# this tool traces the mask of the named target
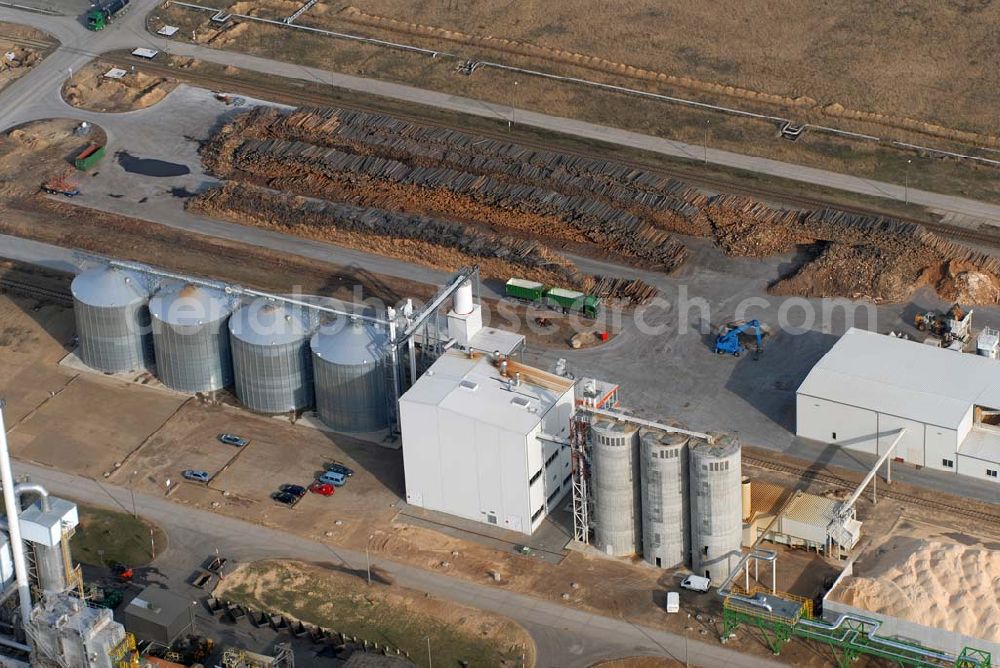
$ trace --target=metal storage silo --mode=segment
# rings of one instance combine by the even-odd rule
[[[724,580],[740,559],[742,531],[741,449],[738,440],[732,435],[724,434],[716,437],[713,444],[694,438],[689,445],[689,450],[692,569],[695,574],[707,576],[717,582]]]
[[[230,318],[229,327],[236,395],[246,408],[263,413],[284,413],[303,409],[313,405],[313,386],[312,359],[309,348],[309,340],[313,330],[310,311],[284,303],[262,298],[240,307]]]
[[[374,432],[389,426],[388,396],[389,368],[387,357],[388,336],[384,331],[369,323],[356,319],[322,327],[311,339],[317,413],[321,420],[334,430],[351,433]]]
[[[682,566],[689,561],[690,557],[688,435],[651,429],[644,429],[641,433],[642,526],[643,556],[648,563],[661,568],[672,568]]]
[[[162,291],[152,298],[149,305],[151,317],[158,376],[167,387],[184,392],[210,392],[220,390],[232,384],[234,379],[229,334],[226,327],[227,321],[237,304],[236,300],[222,291],[192,284],[181,284]]]
[[[135,273],[106,266],[99,266],[83,272],[75,277],[71,285],[74,302],[74,312],[79,343],[79,356],[86,365],[97,370],[109,373],[138,371],[152,364],[153,351],[148,304],[150,293],[145,277]]]
[[[594,503],[595,547],[613,556],[624,556],[638,553],[641,549],[641,501],[638,427],[626,422],[595,417],[591,425],[591,453]]]

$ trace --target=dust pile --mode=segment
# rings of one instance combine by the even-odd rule
[[[119,68],[126,70],[126,74],[120,79],[107,78],[103,75],[116,66],[108,62],[97,61],[83,68],[67,81],[63,90],[63,97],[67,103],[75,107],[100,112],[120,112],[147,108],[159,102],[176,87],[177,81],[172,79],[147,75],[140,70],[125,66]]]
[[[903,537],[888,540],[874,553],[875,560],[867,564],[864,577],[848,577],[834,594],[836,600],[862,609],[902,618],[914,622],[1000,643],[1000,552],[980,547]]]
[[[14,45],[6,49],[0,41],[0,90],[10,83],[24,75],[36,64],[41,60],[41,53],[31,48]]]
[[[547,281],[554,271],[566,277],[562,283],[585,290],[595,282],[591,277],[573,276],[574,266],[563,253],[577,253],[670,274],[681,268],[689,253],[677,234],[711,238],[728,256],[762,257],[799,252],[802,257],[791,273],[776,278],[769,289],[775,294],[901,302],[926,284],[946,299],[972,304],[1000,303],[1000,261],[934,235],[919,225],[888,218],[830,210],[808,211],[775,208],[750,198],[725,195],[710,196],[683,182],[612,161],[530,147],[445,128],[425,126],[382,115],[331,108],[304,108],[288,111],[260,107],[227,123],[202,147],[203,162],[216,176],[256,188],[254,212],[233,197],[208,192],[190,204],[201,211],[254,225],[275,225],[277,211],[295,221],[294,233],[331,240],[341,230],[335,216],[317,220],[318,201],[336,201],[367,209],[371,234],[412,239],[469,259],[487,258],[485,239],[498,250],[490,276],[500,278],[516,275]],[[418,217],[429,233],[399,233],[404,226],[385,226],[390,214]],[[626,289],[617,286],[603,296],[622,297]],[[433,252],[416,261],[440,265]],[[643,286],[631,285],[627,291],[644,295]],[[310,208],[301,214],[290,211],[292,205]],[[281,199],[284,193],[309,199]],[[353,243],[365,246],[363,237],[355,236]],[[386,244],[372,241],[372,251]]]

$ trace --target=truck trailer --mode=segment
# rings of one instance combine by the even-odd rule
[[[94,6],[86,15],[86,22],[87,28],[94,31],[98,31],[104,29],[110,23],[124,12],[130,3],[130,0],[108,0],[105,2],[101,2]]]

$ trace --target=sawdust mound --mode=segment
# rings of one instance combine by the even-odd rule
[[[1000,643],[1000,551],[955,544],[901,537],[891,540],[879,549],[877,559],[869,568],[865,577],[849,577],[835,594],[837,600],[859,608],[898,617],[928,626],[940,628]]]

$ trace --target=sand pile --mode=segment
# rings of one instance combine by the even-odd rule
[[[76,107],[101,112],[120,112],[146,108],[156,104],[177,86],[177,81],[172,79],[147,75],[140,70],[130,70],[120,79],[108,79],[103,75],[115,66],[107,62],[98,61],[89,65],[78,72],[67,82],[63,90],[63,96],[66,102]]]
[[[1000,551],[958,544],[902,537],[890,540],[880,547],[865,564],[865,577],[848,577],[833,596],[836,600],[856,607],[897,617],[928,626],[940,628],[1000,643]]]

